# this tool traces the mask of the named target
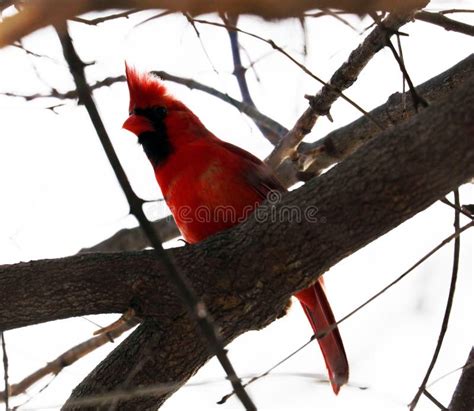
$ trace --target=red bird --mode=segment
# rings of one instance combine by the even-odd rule
[[[136,135],[153,167],[156,178],[164,197],[185,240],[189,243],[196,243],[232,226],[248,216],[264,200],[270,191],[284,192],[283,187],[266,164],[243,149],[222,141],[212,134],[201,122],[198,117],[181,102],[169,94],[163,84],[152,75],[138,72],[126,65],[126,74],[130,94],[129,117],[122,126]],[[315,284],[294,294],[299,300],[315,334],[336,322],[324,291],[321,277]],[[337,327],[318,341],[325,360],[333,390],[337,394],[341,386],[347,382],[349,371],[345,350]],[[225,213],[212,213],[217,208],[234,210],[233,219]]]

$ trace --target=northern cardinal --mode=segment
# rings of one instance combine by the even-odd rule
[[[130,94],[129,117],[122,126],[136,135],[154,169],[155,176],[163,195],[186,242],[196,243],[241,221],[264,200],[270,191],[285,191],[268,166],[247,151],[217,138],[202,124],[198,117],[181,102],[169,94],[163,84],[151,74],[138,72],[126,65],[126,75]],[[300,302],[315,334],[336,322],[326,296],[321,277],[313,285],[295,294]],[[335,328],[318,341],[324,357],[333,391],[337,394],[341,386],[347,382],[349,371],[346,355],[339,331]],[[234,218],[225,218],[225,213],[211,213],[216,207],[232,207]],[[193,211],[204,208],[212,218],[194,218]]]

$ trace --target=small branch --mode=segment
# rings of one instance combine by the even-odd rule
[[[425,389],[432,371],[435,365],[439,355],[444,339],[447,330],[454,297],[459,266],[460,244],[460,238],[459,236],[455,239],[454,246],[453,263],[450,287],[444,316],[436,347],[431,361],[417,393],[410,404],[410,410],[413,411],[416,407],[418,401]],[[455,233],[458,233],[460,229],[460,213],[456,208],[455,212],[454,223]],[[457,208],[460,208],[459,191],[455,189],[454,193],[455,201],[454,203]]]
[[[474,347],[473,347],[470,352],[458,383],[453,394],[449,407],[449,411],[470,411],[473,409],[474,399]]]
[[[241,59],[240,48],[238,37],[238,31],[227,29],[230,41],[234,67],[233,73],[237,80],[241,94],[243,102],[249,106],[257,109],[255,104],[250,94],[246,77],[246,69],[243,67]],[[282,127],[279,134],[263,126],[254,120],[255,123],[265,137],[269,141],[275,146],[280,141],[282,136],[288,131],[286,130],[284,132]],[[221,18],[226,26],[237,26],[238,16],[221,14]]]
[[[439,401],[425,388],[424,387],[423,393],[426,397],[432,401],[440,410],[444,411],[448,411],[448,409],[444,406],[442,405],[440,401]]]
[[[392,14],[383,20],[383,28],[380,26],[376,26],[359,47],[356,48],[350,55],[348,59],[332,76],[328,84],[321,89],[316,96],[311,97],[310,101],[310,105],[297,121],[288,134],[286,134],[280,143],[266,159],[267,163],[275,169],[286,158],[291,158],[295,156],[298,146],[306,135],[310,133],[317,120],[320,116],[329,114],[331,106],[341,94],[341,90],[344,90],[351,86],[357,79],[360,73],[376,53],[386,45],[387,37],[393,33],[397,32],[400,27],[412,19],[414,12],[413,10],[402,15],[396,15]],[[367,115],[376,124],[379,129],[384,128],[373,116]]]
[[[75,17],[68,19],[75,22],[82,23],[88,25],[94,25],[94,26],[104,22],[120,18],[124,18],[128,19],[130,15],[143,11],[139,9],[130,9],[132,10],[128,10],[103,17],[101,17],[93,19],[86,19],[78,17]]]
[[[141,322],[135,317],[130,319],[111,331],[89,339],[71,348],[52,361],[47,363],[47,365],[41,368],[24,378],[18,383],[8,386],[8,390],[0,393],[0,403],[3,399],[7,399],[8,392],[11,397],[17,396],[24,393],[34,384],[43,378],[51,374],[56,375],[60,373],[65,368],[71,365],[100,347],[109,342],[114,342],[114,340]],[[8,410],[8,402],[5,401],[6,406]]]
[[[228,377],[239,399],[247,410],[252,411],[257,409],[243,387],[239,378],[238,378],[223,346],[222,338],[218,333],[213,320],[208,312],[204,302],[198,297],[186,275],[176,267],[174,261],[163,249],[160,238],[144,214],[142,207],[142,202],[133,191],[115,152],[94,102],[84,72],[84,64],[80,59],[75,50],[67,29],[68,25],[64,24],[60,27],[56,27],[56,31],[60,40],[63,49],[63,53],[75,82],[80,101],[84,104],[112,167],[129,204],[131,213],[135,216],[155,251],[155,253],[165,266],[165,273],[169,280],[173,284],[192,318],[201,332],[202,336],[206,341],[211,354],[217,357]]]
[[[4,393],[0,392],[0,402],[5,402],[5,411],[9,411],[9,400],[11,393],[9,388],[8,375],[8,357],[7,353],[6,346],[4,331],[0,331],[0,336],[2,348],[3,356],[4,385],[5,387]]]
[[[416,19],[439,26],[443,28],[448,31],[453,31],[461,33],[470,36],[474,36],[474,26],[469,24],[457,21],[444,16],[444,13],[436,13],[428,12],[423,10],[418,12],[415,16]]]

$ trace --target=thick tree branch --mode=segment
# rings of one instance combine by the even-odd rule
[[[234,14],[253,14],[268,18],[281,18],[301,16],[307,11],[316,8],[335,8],[361,14],[380,10],[387,11],[401,11],[409,9],[422,7],[426,3],[422,0],[406,0],[402,1],[392,0],[320,0],[313,1],[301,0],[285,0],[276,2],[272,0],[222,0],[218,2],[211,0],[105,0],[100,1],[88,0],[36,0],[24,4],[23,11],[7,19],[0,24],[0,47],[10,44],[40,28],[61,23],[70,18],[91,11],[96,11],[110,9],[139,9],[156,8],[179,12],[186,12],[192,15],[197,15],[215,12],[228,12]]]
[[[452,397],[451,402],[449,406],[449,411],[471,411],[474,406],[474,346],[471,350],[467,360],[456,388]]]
[[[313,176],[318,175],[325,169],[346,158],[356,150],[379,133],[379,128],[366,117],[360,117],[359,119],[330,133],[323,138],[313,143],[300,145],[299,150],[301,155],[297,158],[296,167],[300,173],[299,177],[306,181]],[[420,85],[416,89],[418,93],[431,103],[443,97],[453,89],[463,84],[474,73],[474,54],[471,55],[444,72]],[[386,102],[369,113],[387,130],[414,115],[416,111],[411,100],[400,93],[394,93]]]
[[[474,96],[471,92],[474,82],[472,76],[470,81],[421,113],[370,142],[341,164],[297,190],[286,194],[272,212],[279,213],[285,207],[295,207],[306,214],[306,220],[298,221],[282,218],[280,222],[261,221],[265,214],[256,214],[243,224],[198,244],[168,251],[181,267],[185,267],[197,292],[203,297],[219,325],[226,343],[246,330],[264,327],[281,314],[290,295],[311,283],[318,276],[342,259],[417,213],[474,175]],[[103,312],[122,312],[132,299],[137,302],[143,316],[150,318],[141,326],[76,389],[72,398],[76,399],[116,389],[129,373],[134,364],[147,360],[147,366],[132,379],[131,386],[161,383],[172,384],[174,391],[210,357],[197,336],[195,329],[164,276],[162,263],[150,252],[135,253],[85,255],[56,260],[25,263],[0,268],[0,287],[4,292],[4,303],[0,308],[0,328],[5,329],[71,316]],[[172,392],[157,398],[141,398],[120,403],[120,409],[147,409],[163,402]]]

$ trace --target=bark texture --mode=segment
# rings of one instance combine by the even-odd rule
[[[474,348],[472,348],[469,355],[459,381],[452,398],[449,407],[449,411],[472,411],[474,408]]]

